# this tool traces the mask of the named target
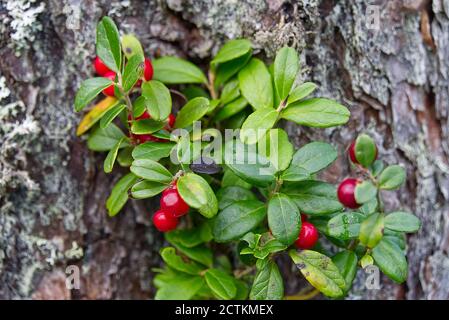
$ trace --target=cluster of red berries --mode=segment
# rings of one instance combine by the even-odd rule
[[[144,143],[148,141],[159,142],[168,142],[169,140],[160,139],[150,134],[141,134],[139,135],[135,134],[131,134],[131,138],[139,144]],[[172,114],[171,113],[167,119],[167,125],[163,128],[166,130],[170,131],[173,127],[176,120],[176,117]],[[150,114],[146,111],[141,115],[133,120],[138,120],[149,119],[151,118]],[[132,119],[131,115],[129,113],[128,118],[128,122],[131,123]]]
[[[301,218],[302,224],[300,232],[298,236],[298,238],[295,242],[295,246],[300,249],[309,249],[315,246],[316,242],[318,241],[319,235],[317,228],[311,223],[307,221],[307,217],[305,214],[301,214]]]
[[[101,76],[109,79],[115,82],[116,73],[108,68],[98,56],[93,60],[93,65],[96,73]],[[143,75],[143,79],[146,81],[150,81],[153,76],[153,67],[150,59],[145,58],[144,63],[145,65]],[[114,85],[112,85],[101,91],[107,96],[115,96]],[[139,79],[135,86],[140,86],[142,82],[142,79]]]
[[[177,189],[176,182],[174,182],[166,189],[162,193],[160,201],[160,209],[156,211],[152,218],[154,226],[161,232],[165,232],[173,230],[177,227],[180,217],[188,213],[189,207],[185,201],[181,197]]]
[[[360,207],[360,204],[356,202],[355,194],[355,190],[357,185],[363,181],[355,178],[346,178],[339,184],[337,192],[338,198],[341,203],[346,207],[352,209],[356,209]],[[351,143],[351,144],[348,150],[350,160],[355,164],[360,166],[361,164],[357,161],[355,153],[355,141]],[[378,153],[377,146],[375,152],[375,159],[377,159]]]

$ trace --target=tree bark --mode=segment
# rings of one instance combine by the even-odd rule
[[[91,60],[94,55],[95,27],[102,15],[110,15],[117,23],[121,31],[135,33],[142,41],[146,54],[152,57],[168,54],[180,55],[206,66],[209,59],[228,38],[246,37],[251,40],[258,55],[267,61],[272,60],[276,51],[284,45],[294,46],[301,55],[302,69],[301,79],[319,83],[319,96],[337,99],[349,107],[353,116],[347,126],[325,130],[309,129],[290,124],[285,126],[297,147],[312,139],[330,141],[343,153],[350,142],[359,132],[367,132],[376,139],[381,159],[389,163],[400,163],[407,168],[407,183],[399,192],[385,194],[387,209],[404,209],[415,213],[423,222],[422,230],[408,238],[409,277],[404,285],[396,285],[382,275],[381,290],[367,290],[364,284],[367,275],[360,271],[349,299],[449,299],[449,293],[449,126],[449,0],[376,0],[369,7],[364,0],[251,1],[247,0],[73,1],[0,0],[0,9],[0,88],[0,298],[71,299],[146,299],[154,296],[151,268],[161,266],[158,251],[164,239],[151,225],[150,216],[157,201],[130,201],[123,212],[114,218],[108,218],[104,204],[112,185],[121,175],[119,168],[107,176],[102,170],[103,154],[95,154],[87,150],[85,139],[76,137],[75,130],[81,116],[73,112],[73,97],[82,80],[92,75]],[[351,173],[346,157],[340,156],[335,164],[322,177],[334,183]],[[297,292],[304,285],[297,273],[287,262],[282,267],[288,295]],[[80,290],[67,290],[65,268],[71,264],[81,268]]]

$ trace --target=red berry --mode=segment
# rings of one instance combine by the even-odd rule
[[[308,218],[306,214],[301,213],[300,216],[301,214],[301,221],[304,222],[308,220]]]
[[[356,209],[357,208],[361,206],[356,202],[355,195],[355,190],[356,186],[359,182],[359,180],[352,178],[348,178],[344,180],[343,180],[338,187],[338,188],[337,192],[339,201],[345,206],[352,209]]]
[[[168,188],[163,191],[162,196],[160,202],[161,209],[171,213],[175,217],[179,217],[186,214],[189,210],[189,206],[185,202],[180,196],[176,186],[173,186]]]
[[[172,215],[161,209],[157,211],[156,211],[152,218],[154,226],[160,231],[162,232],[166,232],[175,229],[178,223],[178,219],[172,216]]]
[[[133,120],[137,120],[149,119],[151,118],[150,114],[146,111],[144,111],[144,113],[138,117]],[[132,121],[132,119],[131,114],[128,114],[128,120],[129,122]]]
[[[95,71],[98,75],[103,76],[107,73],[110,72],[112,72],[102,61],[98,56],[96,56],[93,62],[93,64]]]
[[[355,147],[356,141],[353,141],[350,146],[348,151],[350,159],[354,164],[361,164],[357,161],[356,157],[355,152]],[[376,146],[375,153],[375,159],[377,159],[378,153],[377,147]]]
[[[110,85],[110,86],[106,88],[102,91],[105,95],[110,96],[115,96],[114,87],[114,85]],[[116,76],[115,72],[110,71],[105,74],[104,77],[109,79],[113,81],[115,81],[115,76]]]
[[[309,222],[305,221],[303,221],[301,229],[298,238],[295,242],[296,247],[300,249],[309,249],[313,247],[316,243],[318,239],[319,235],[318,231],[314,225]]]
[[[134,135],[134,137],[137,141],[139,145],[140,144],[150,141],[155,142],[159,142],[162,140],[150,134],[143,134],[141,135]]]
[[[149,58],[145,58],[144,76],[144,78],[146,81],[150,81],[152,79],[153,75],[153,67],[150,59]]]
[[[176,120],[175,116],[172,114],[170,114],[167,119],[168,120],[167,124],[168,125],[164,128],[168,130],[169,129],[173,128],[174,124]]]

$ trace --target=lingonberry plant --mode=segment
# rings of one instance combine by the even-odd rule
[[[398,189],[405,180],[405,170],[397,165],[384,166],[383,162],[377,159],[377,148],[372,138],[365,134],[359,135],[349,148],[348,155],[353,165],[354,177],[343,180],[338,188],[317,178],[337,157],[337,150],[326,142],[310,142],[295,151],[286,132],[278,126],[280,120],[292,121],[303,126],[322,128],[338,126],[347,123],[350,114],[347,108],[329,99],[308,97],[317,87],[311,82],[296,84],[300,61],[294,49],[283,47],[268,68],[262,60],[252,57],[251,43],[244,39],[231,40],[221,48],[211,62],[206,76],[200,68],[185,60],[170,56],[158,58],[152,62],[146,57],[138,40],[133,35],[124,35],[120,38],[118,29],[110,18],[104,17],[97,26],[96,57],[93,63],[98,77],[83,81],[75,99],[75,111],[81,111],[102,92],[108,96],[93,106],[80,123],[77,135],[89,132],[88,147],[95,151],[108,151],[103,167],[106,173],[112,172],[115,162],[131,171],[121,177],[112,189],[106,204],[110,217],[117,215],[129,199],[144,199],[161,194],[160,207],[152,216],[153,226],[163,233],[169,245],[159,252],[166,266],[155,270],[156,299],[284,299],[284,284],[277,262],[278,255],[287,254],[310,284],[327,296],[333,298],[344,297],[350,289],[358,268],[376,264],[392,281],[403,282],[407,276],[404,233],[418,231],[421,222],[414,216],[401,210],[385,214],[381,191]],[[222,145],[220,140],[225,129],[241,129]]]

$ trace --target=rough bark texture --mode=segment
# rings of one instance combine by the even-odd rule
[[[292,125],[286,127],[298,146],[312,138],[332,141],[342,152],[358,132],[365,131],[375,137],[382,159],[389,163],[399,162],[407,168],[408,182],[399,192],[387,194],[387,207],[391,209],[404,208],[417,214],[424,223],[419,233],[408,238],[409,277],[405,285],[396,285],[383,276],[380,290],[366,290],[363,285],[365,278],[362,272],[349,298],[386,299],[449,299],[449,126],[449,0],[384,0],[370,1],[380,9],[380,30],[369,30],[366,25],[368,19],[366,0],[306,0],[300,1],[264,0],[183,0],[123,1],[51,0],[42,2],[27,0],[0,0],[0,221],[0,298],[72,299],[77,298],[151,298],[154,293],[151,283],[151,268],[160,264],[157,253],[163,238],[149,225],[152,202],[131,202],[117,218],[109,219],[103,206],[112,184],[119,176],[119,172],[109,175],[102,173],[103,155],[89,152],[83,140],[75,136],[75,129],[81,115],[73,112],[74,93],[82,80],[92,75],[90,61],[93,56],[96,23],[103,14],[113,17],[123,32],[133,32],[142,40],[145,52],[153,57],[162,54],[177,54],[198,62],[207,61],[227,38],[248,37],[262,58],[270,60],[281,46],[289,44],[301,53],[303,78],[320,84],[319,95],[337,99],[350,107],[352,115],[349,125],[338,129],[311,130]],[[69,292],[65,286],[65,268],[72,263],[81,267],[81,289]],[[324,177],[333,182],[348,174],[350,169],[345,157],[341,156]],[[289,278],[287,291],[294,294],[301,286],[295,271],[286,263],[282,272]],[[72,19],[80,24],[78,29],[71,28],[68,18]],[[72,8],[81,8],[79,21]]]

